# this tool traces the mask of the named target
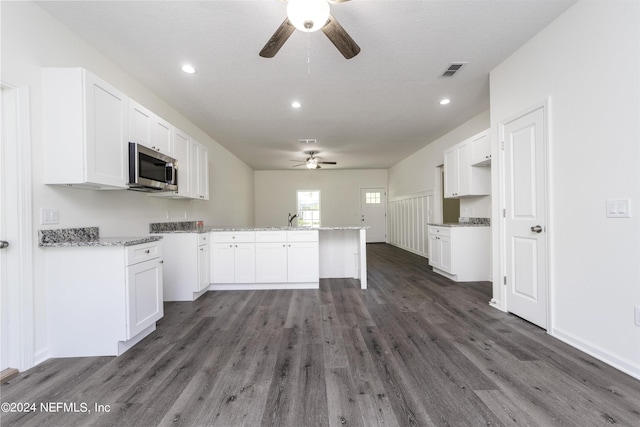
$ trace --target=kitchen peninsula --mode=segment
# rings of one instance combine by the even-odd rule
[[[204,227],[199,220],[150,224],[150,232],[163,235],[165,254],[165,301],[195,300],[208,290],[302,289],[319,289],[319,279],[332,278],[351,278],[360,280],[361,289],[367,289],[366,256],[366,227],[326,227],[314,228],[292,227],[256,227],[250,228]]]

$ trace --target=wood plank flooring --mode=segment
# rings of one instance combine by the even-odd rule
[[[2,426],[382,426],[464,426],[501,425],[552,426],[640,426],[640,382],[547,335],[544,331],[516,317],[490,308],[491,286],[486,282],[457,284],[432,272],[425,259],[386,244],[368,245],[369,290],[360,290],[358,281],[343,279],[321,280],[320,290],[234,291],[209,292],[194,303],[165,303],[165,315],[155,332],[121,357],[51,359],[0,386],[1,402],[36,403],[36,412],[0,413]],[[63,402],[76,407],[53,407],[57,412],[41,411],[40,403]],[[104,405],[110,412],[96,412],[94,404]]]

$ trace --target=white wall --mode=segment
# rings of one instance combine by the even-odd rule
[[[430,143],[423,148],[394,165],[389,170],[389,199],[393,200],[414,194],[429,192],[434,192],[436,184],[435,177],[435,170],[437,166],[443,164],[443,154],[446,149],[490,127],[489,110],[486,110],[441,137]],[[482,217],[490,217],[491,211],[491,204],[490,197],[485,197],[460,198],[461,216]],[[470,209],[470,215],[462,215],[463,209]]]
[[[550,97],[549,175],[550,203],[549,233],[550,241],[550,284],[551,318],[550,333],[635,376],[640,378],[640,327],[634,325],[634,306],[640,306],[640,71],[640,4],[636,1],[580,1],[515,53],[491,73],[491,125],[494,135],[500,122]],[[605,214],[605,199],[630,198],[632,219],[606,219]],[[502,286],[495,282],[494,295],[503,304]],[[500,199],[494,196],[494,214],[500,211]],[[495,155],[498,141],[493,140]],[[494,248],[500,240],[494,236]]]
[[[39,225],[39,208],[58,208],[60,216],[59,228],[86,226],[98,226],[103,236],[144,235],[148,233],[148,223],[167,220],[167,211],[171,220],[182,220],[186,216],[190,219],[201,219],[211,225],[233,223],[240,226],[253,224],[253,171],[149,90],[140,82],[133,79],[120,68],[33,3],[29,2],[2,2],[2,81],[17,87],[29,86],[30,95],[33,183],[33,202],[34,230],[45,228]],[[42,171],[45,160],[42,155],[41,68],[51,66],[80,66],[88,69],[209,147],[210,189],[210,201],[185,201],[154,198],[141,193],[125,191],[91,191],[44,185]],[[43,274],[44,250],[36,248],[34,256],[35,286],[35,345],[36,361],[47,356],[45,281]]]
[[[372,170],[336,170],[322,169],[320,170],[280,171],[255,171],[255,226],[282,226],[287,225],[287,213],[293,214],[297,212],[296,200],[297,190],[321,190],[321,226],[359,226],[361,221],[360,206],[360,188],[387,188],[387,170],[378,169]]]
[[[389,170],[389,198],[394,199],[406,195],[433,190],[435,185],[434,176],[434,170],[436,166],[443,164],[443,154],[446,149],[488,128],[490,124],[488,109],[478,115],[434,141],[425,141],[428,145],[392,166]]]

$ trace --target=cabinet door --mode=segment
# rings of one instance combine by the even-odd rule
[[[169,156],[174,157],[174,129],[172,125],[157,116],[154,116],[152,124],[151,147],[157,151]]]
[[[152,129],[154,114],[146,108],[132,100],[129,100],[129,142],[134,142],[145,146],[151,149],[152,143]]]
[[[192,197],[190,170],[190,140],[189,136],[176,129],[174,140],[174,151],[175,157],[178,163],[178,195],[186,197]]]
[[[210,260],[209,245],[207,244],[198,247],[198,258],[197,262],[198,270],[198,286],[197,291],[201,291],[208,287],[210,283]]]
[[[199,184],[200,186],[198,171],[198,157],[199,143],[192,139],[189,144],[189,177],[191,189],[191,196],[194,198],[198,198],[199,192]]]
[[[317,242],[297,242],[295,243],[288,243],[288,261],[287,265],[288,275],[288,282],[292,283],[311,282],[319,282],[319,254]]]
[[[267,242],[265,243],[256,243],[256,283],[286,283],[288,275],[287,268],[287,248],[285,243],[281,242]]]
[[[458,154],[456,149],[452,149],[444,152],[444,197],[449,198],[456,197],[458,190]]]
[[[461,196],[470,195],[472,192],[472,184],[471,180],[472,178],[471,171],[472,173],[471,160],[471,145],[467,143],[457,145],[457,176],[458,188],[456,196]]]
[[[235,283],[235,252],[234,244],[228,243],[218,243],[212,245],[211,262],[211,279],[212,283]]]
[[[128,174],[127,115],[127,99],[125,95],[90,73],[85,73],[86,145],[85,156],[85,182],[122,188],[127,188]]]
[[[236,243],[235,245],[235,283],[255,283],[256,279],[255,264],[256,260],[255,253],[255,243]]]
[[[440,269],[449,273],[454,274],[452,270],[452,247],[451,238],[447,237],[442,237],[440,236],[438,241],[439,241],[440,252],[441,256],[440,263]]]
[[[127,295],[126,303],[127,323],[127,339],[131,339],[146,328],[152,325],[163,316],[163,273],[161,260],[157,258],[152,260],[140,263],[127,267],[126,281]]]
[[[439,239],[438,236],[430,234],[428,238],[429,244],[429,265],[435,268],[441,268],[442,261],[441,260],[441,247],[439,243]]]
[[[488,130],[479,134],[472,138],[471,146],[472,156],[472,165],[480,166],[485,165],[489,165],[491,162],[491,151],[490,140]]]
[[[209,200],[209,188],[208,165],[208,149],[199,143],[198,148],[197,166],[198,174],[197,172],[198,180],[198,198],[205,200]]]

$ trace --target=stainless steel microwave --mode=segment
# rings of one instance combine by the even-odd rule
[[[139,191],[177,191],[178,187],[177,176],[177,162],[175,159],[136,143],[129,142],[129,189]]]

